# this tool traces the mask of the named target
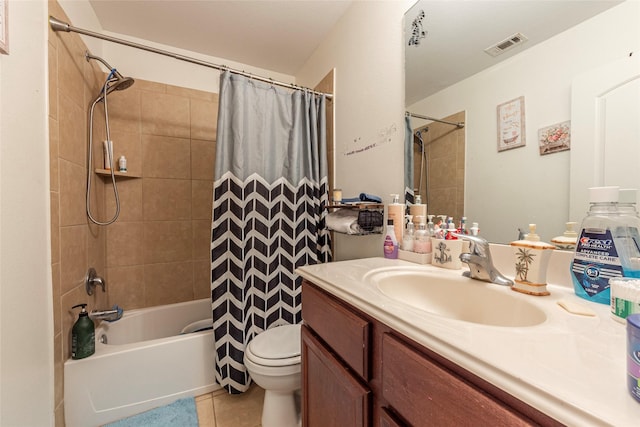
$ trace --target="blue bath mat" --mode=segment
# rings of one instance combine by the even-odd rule
[[[198,427],[198,421],[196,407],[194,398],[192,397],[178,400],[168,405],[153,409],[106,425],[106,427],[174,427],[178,426],[183,427]]]

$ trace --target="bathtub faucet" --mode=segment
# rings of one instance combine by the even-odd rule
[[[92,266],[87,272],[85,279],[85,289],[88,295],[93,295],[94,289],[96,286],[100,286],[103,292],[106,292],[106,281],[102,277],[98,276],[95,269]]]
[[[118,320],[122,317],[123,313],[123,309],[117,305],[114,305],[112,309],[108,310],[94,310],[89,313],[89,317],[95,320],[103,320],[111,322]]]

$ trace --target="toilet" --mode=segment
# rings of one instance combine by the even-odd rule
[[[300,425],[299,415],[295,401],[295,394],[301,387],[301,345],[300,324],[274,327],[256,335],[246,348],[244,358],[244,363],[249,374],[255,383],[265,390],[262,418],[262,427],[296,427]]]

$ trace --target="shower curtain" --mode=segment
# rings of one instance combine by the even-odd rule
[[[211,254],[212,266],[212,305],[214,326],[216,377],[219,384],[231,393],[241,393],[249,387],[250,379],[243,363],[245,347],[255,335],[271,327],[301,322],[301,279],[293,272],[299,266],[330,261],[330,236],[324,224],[328,199],[325,96],[306,90],[286,90],[226,71],[221,74],[215,170]]]

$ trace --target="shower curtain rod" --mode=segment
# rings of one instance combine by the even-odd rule
[[[447,124],[458,127],[459,128],[464,128],[465,124],[464,122],[460,122],[456,123],[442,120],[427,116],[417,114],[413,113],[407,111],[405,114],[409,117],[413,117],[426,120],[429,120],[441,123]]]
[[[173,58],[179,60],[219,70],[226,70],[256,80],[296,90],[308,90],[317,95],[324,95],[329,99],[333,98],[332,94],[320,92],[293,84],[278,81],[231,68],[227,66],[215,64],[182,55],[140,44],[75,27],[52,16],[49,16],[49,23],[53,31],[75,32],[84,35],[135,48]]]

